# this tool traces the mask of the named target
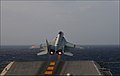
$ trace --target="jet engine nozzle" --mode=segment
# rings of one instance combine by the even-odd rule
[[[62,55],[63,53],[61,49],[56,52],[58,55]]]
[[[50,51],[50,55],[54,55],[55,51],[56,50],[51,49]]]

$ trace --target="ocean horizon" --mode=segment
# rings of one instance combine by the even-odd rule
[[[120,50],[119,45],[81,45],[81,47],[85,48],[83,49],[78,49],[74,50],[76,49],[69,50],[70,52],[74,54],[74,56],[72,57],[67,56],[63,55],[62,54],[61,59],[62,61],[66,61],[77,60],[75,61],[82,60],[92,60],[97,62],[103,67],[110,69],[113,75],[113,76],[118,75],[120,75]],[[5,46],[1,45],[0,50],[0,62],[7,61],[33,61],[40,60],[47,61],[49,56],[48,54],[46,55],[41,56],[37,56],[37,53],[41,51],[38,49],[30,49],[30,46],[32,45],[3,45]]]

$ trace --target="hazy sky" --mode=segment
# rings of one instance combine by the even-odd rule
[[[74,43],[83,45],[87,44],[91,45],[102,44],[119,44],[119,2],[117,1],[2,1],[1,4],[1,23],[1,44],[4,45],[28,45],[44,43],[46,38],[50,41],[51,40],[56,36],[59,31],[63,31],[67,41]]]

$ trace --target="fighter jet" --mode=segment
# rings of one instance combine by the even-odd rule
[[[76,46],[77,45],[67,42],[65,38],[64,39],[64,34],[61,30],[56,37],[50,42],[49,43],[47,39],[46,38],[46,43],[45,44],[41,44],[40,46],[40,50],[43,52],[37,53],[37,55],[43,55],[47,54],[54,55],[56,53],[59,55],[65,54],[63,55],[73,56],[73,54],[69,52],[65,52],[69,50],[66,49],[71,48],[75,48]],[[34,47],[33,45],[32,47]]]

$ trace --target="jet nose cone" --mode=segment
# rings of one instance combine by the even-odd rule
[[[62,30],[61,32],[60,30],[59,34],[63,34]]]

